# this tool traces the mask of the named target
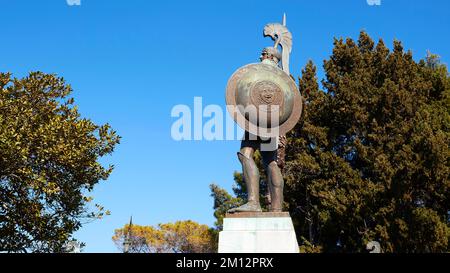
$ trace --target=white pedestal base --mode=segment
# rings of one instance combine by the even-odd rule
[[[237,214],[231,214],[224,218],[223,226],[223,230],[219,235],[219,253],[298,253],[299,249],[292,221],[288,213],[239,213]]]

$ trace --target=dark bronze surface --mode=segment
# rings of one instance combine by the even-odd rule
[[[302,98],[296,85],[289,73],[289,56],[292,45],[292,36],[286,27],[286,20],[284,16],[282,24],[267,24],[264,30],[264,34],[271,37],[275,42],[274,48],[264,48],[260,58],[261,63],[247,65],[240,68],[229,79],[226,91],[226,101],[228,110],[237,124],[246,131],[238,157],[242,165],[243,175],[247,190],[248,199],[246,204],[228,211],[227,217],[274,217],[274,215],[284,215],[279,217],[289,217],[288,213],[282,213],[284,180],[281,171],[284,165],[285,148],[287,144],[285,134],[297,124],[302,112]],[[259,198],[260,177],[258,168],[253,158],[256,150],[260,150],[267,179],[269,207],[270,213],[262,213]],[[277,51],[279,44],[283,50],[281,54]],[[254,116],[247,111],[253,109]],[[282,70],[280,66],[280,60],[282,64]],[[267,146],[267,142],[272,144]]]
[[[225,217],[230,218],[264,218],[283,217],[290,217],[290,216],[289,212],[241,212],[239,213],[227,213]]]
[[[228,106],[241,106],[235,114],[232,110],[230,113],[239,126],[245,130],[255,135],[266,137],[274,137],[285,134],[293,128],[297,123],[301,115],[302,109],[302,101],[301,96],[295,83],[285,72],[276,66],[263,63],[257,64],[249,64],[239,69],[233,74],[228,83],[226,91],[226,102]],[[272,106],[277,106],[279,110],[278,121],[276,124],[279,124],[278,130],[272,130],[268,131],[272,122],[270,112]],[[257,122],[249,120],[244,110],[249,106],[254,106],[258,111],[258,113],[267,113],[267,115],[258,116]],[[262,130],[258,123],[262,120],[267,124]]]

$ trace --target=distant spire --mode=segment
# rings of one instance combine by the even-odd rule
[[[127,232],[127,234],[128,240],[131,236],[133,222],[132,224],[132,216],[130,216],[130,220]]]
[[[133,225],[132,221],[132,217],[131,215],[129,225],[127,230],[125,236],[123,244],[124,249],[124,253],[128,253],[131,245],[131,239],[132,225]]]
[[[282,22],[283,26],[286,26],[286,13],[284,13]]]

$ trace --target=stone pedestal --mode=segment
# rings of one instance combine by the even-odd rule
[[[283,212],[276,213],[272,212],[262,212],[260,213],[250,212],[242,213],[227,214],[223,222],[223,230],[219,235],[219,253],[298,253],[299,249],[292,221],[288,212]]]

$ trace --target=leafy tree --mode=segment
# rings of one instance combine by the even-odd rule
[[[143,226],[128,224],[122,228],[116,230],[112,239],[120,251],[132,253],[209,253],[216,252],[217,247],[215,235],[216,236],[215,232],[206,225],[201,225],[195,222],[189,220],[187,221],[178,221],[174,223],[160,224],[155,227],[151,226]]]
[[[427,58],[416,63],[410,51],[405,52],[400,41],[394,41],[393,50],[389,50],[381,39],[377,44],[363,31],[358,41],[335,39],[332,57],[324,62],[325,78],[322,82],[324,91],[320,90],[316,75],[316,68],[311,61],[304,67],[299,83],[300,91],[305,98],[305,112],[300,122],[288,136],[285,172],[285,206],[293,218],[302,251],[313,252],[363,252],[368,241],[380,241],[383,252],[448,252],[450,235],[449,213],[450,209],[449,149],[450,137],[450,79],[446,66],[441,63],[436,55],[428,54]]]
[[[73,89],[61,78],[39,72],[34,72],[22,79],[12,78],[10,74],[0,72],[0,251],[15,252],[63,252],[65,243],[72,241],[71,234],[80,228],[83,222],[98,218],[108,213],[102,206],[96,205],[96,212],[88,207],[93,198],[86,196],[100,180],[106,180],[112,171],[112,166],[105,168],[98,162],[99,158],[112,153],[120,139],[108,124],[99,126],[88,119],[81,118],[73,99],[69,97]]]

